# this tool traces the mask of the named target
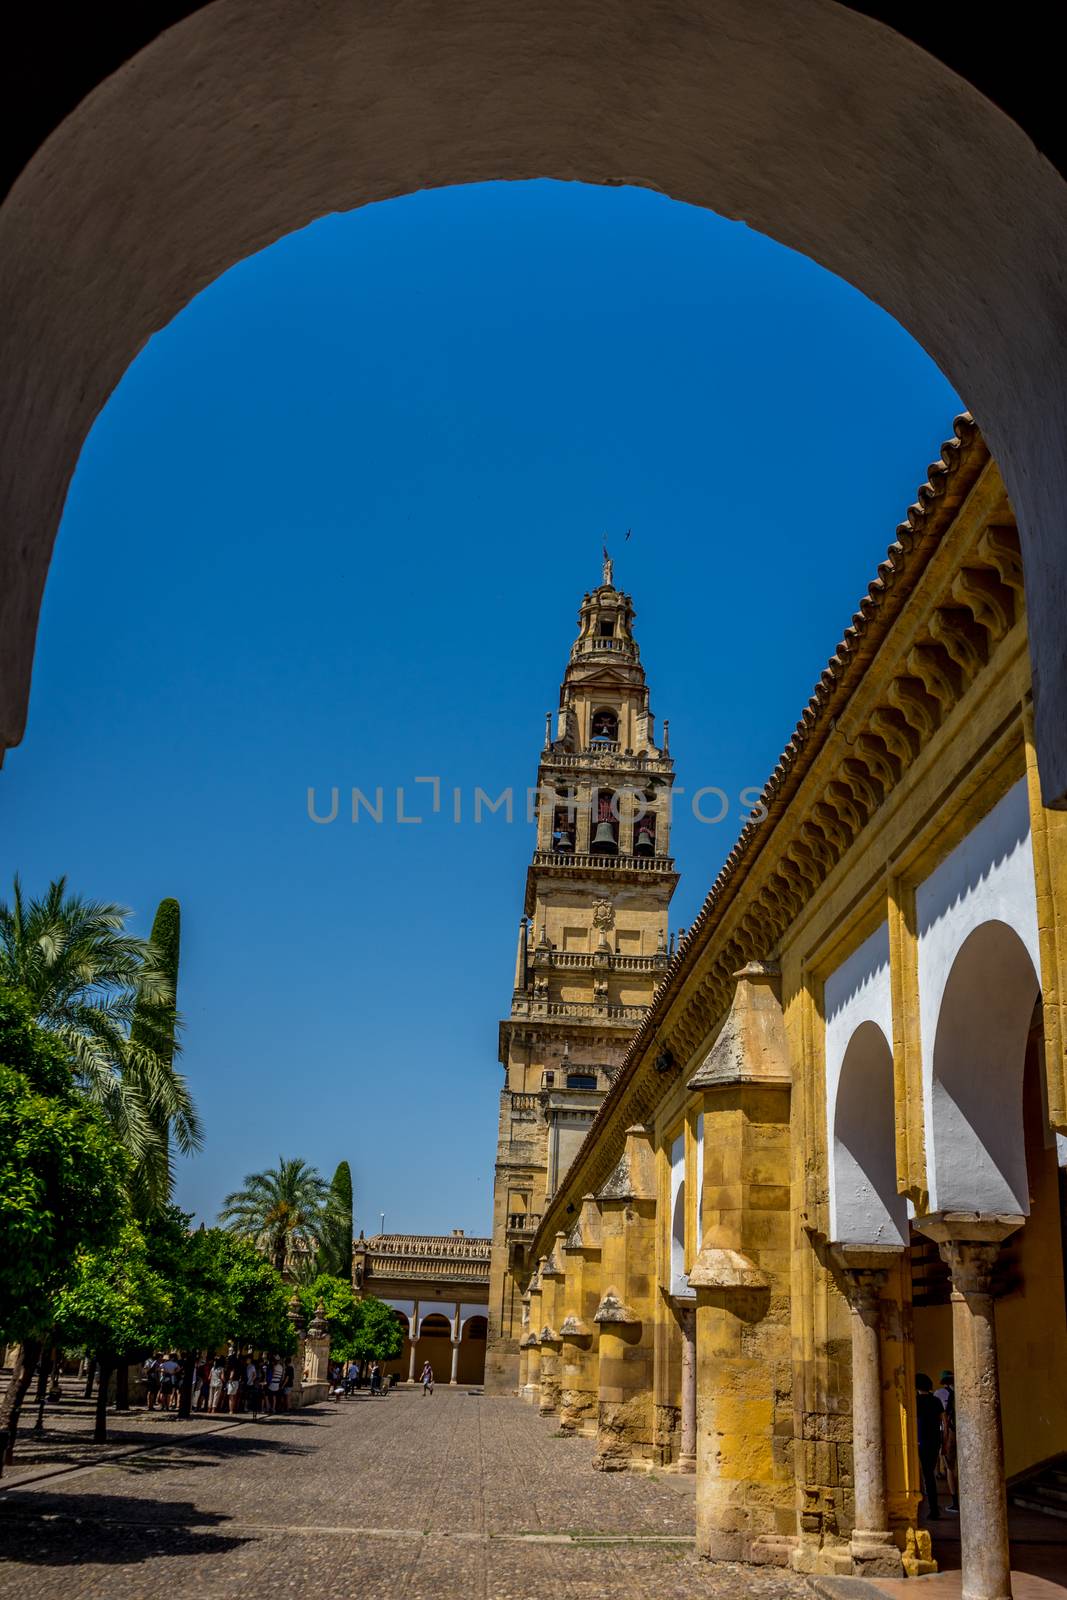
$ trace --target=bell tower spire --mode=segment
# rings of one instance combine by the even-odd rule
[[[486,1387],[505,1392],[517,1382],[522,1288],[531,1271],[525,1252],[549,1197],[556,1191],[616,1073],[668,961],[668,906],[678,879],[669,853],[673,759],[657,742],[649,692],[634,631],[633,599],[614,585],[614,564],[604,543],[601,585],[581,599],[577,632],[561,682],[554,733],[550,719],[538,766],[537,834],[526,880],[523,933],[510,1012],[500,1025],[500,1060],[506,1075],[501,1097],[494,1205]]]

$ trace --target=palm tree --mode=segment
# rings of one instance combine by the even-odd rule
[[[131,1061],[126,1076],[135,1082],[145,1100],[157,1137],[155,1148],[137,1170],[133,1185],[136,1203],[148,1211],[170,1199],[174,1181],[170,1136],[171,1114],[168,1104],[160,1104],[153,1094],[153,1084],[145,1079],[136,1063]],[[130,1043],[134,1048],[145,1046],[170,1069],[178,1046],[176,1034],[176,1011],[152,1004],[151,1000],[138,1000],[130,1028]],[[157,964],[165,975],[172,999],[176,1006],[180,953],[180,905],[176,899],[166,897],[157,907],[150,938]]]
[[[162,1134],[171,1135],[182,1152],[197,1150],[202,1142],[201,1125],[184,1077],[173,1068],[178,1020],[174,1002],[174,979],[167,960],[153,944],[126,932],[127,907],[88,900],[69,892],[65,876],[52,882],[43,898],[26,901],[16,875],[11,906],[0,902],[0,980],[27,993],[37,1022],[60,1038],[69,1055],[77,1082],[88,1098],[101,1106],[137,1168],[158,1158]]]
[[[279,1273],[284,1273],[287,1265],[296,1254],[315,1250],[320,1243],[325,1223],[329,1186],[316,1169],[301,1159],[286,1160],[279,1156],[278,1167],[246,1176],[242,1188],[228,1195],[219,1216],[220,1223],[231,1231],[254,1242],[272,1261]]]

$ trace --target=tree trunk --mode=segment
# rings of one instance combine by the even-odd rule
[[[129,1394],[129,1362],[125,1359],[120,1359],[116,1371],[116,1393],[115,1408],[116,1412],[125,1412],[130,1409]]]
[[[197,1353],[187,1351],[182,1353],[183,1371],[179,1395],[179,1402],[177,1415],[179,1420],[187,1420],[191,1417],[193,1388],[197,1362]]]
[[[108,1357],[100,1356],[98,1360],[99,1373],[93,1442],[100,1444],[107,1443],[107,1410],[108,1392],[112,1363]]]
[[[86,1381],[83,1397],[86,1402],[92,1398],[94,1382],[97,1366],[97,1361],[95,1356],[89,1356],[88,1363]]]
[[[10,1464],[13,1454],[21,1406],[42,1350],[42,1340],[28,1339],[22,1343],[7,1391],[0,1402],[0,1476],[5,1463]]]
[[[43,1436],[44,1426],[44,1412],[47,1395],[53,1353],[42,1350],[39,1366],[39,1375],[35,1401],[37,1408],[37,1414],[32,1432],[35,1437]]]

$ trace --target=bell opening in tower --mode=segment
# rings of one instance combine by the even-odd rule
[[[617,742],[619,725],[617,715],[609,709],[603,709],[593,712],[592,725],[591,739],[594,744],[611,743]]]
[[[618,853],[618,814],[614,792],[600,789],[597,796],[597,823],[591,843],[591,852],[614,855]]]

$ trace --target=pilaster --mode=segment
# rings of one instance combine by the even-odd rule
[[[650,1129],[639,1126],[628,1129],[623,1157],[598,1195],[601,1215],[601,1279],[604,1289],[593,1320],[599,1329],[599,1366],[596,1470],[617,1471],[651,1459],[653,1451],[652,1389],[655,1311],[654,1252],[655,1220],[654,1162]]]
[[[688,1278],[696,1294],[697,1445],[697,1547],[702,1556],[787,1565],[795,1531],[792,1437],[790,1298],[789,1061],[774,966],[752,962],[739,973],[731,1011],[709,1055],[689,1083],[703,1094],[705,1173],[702,1247]]]

